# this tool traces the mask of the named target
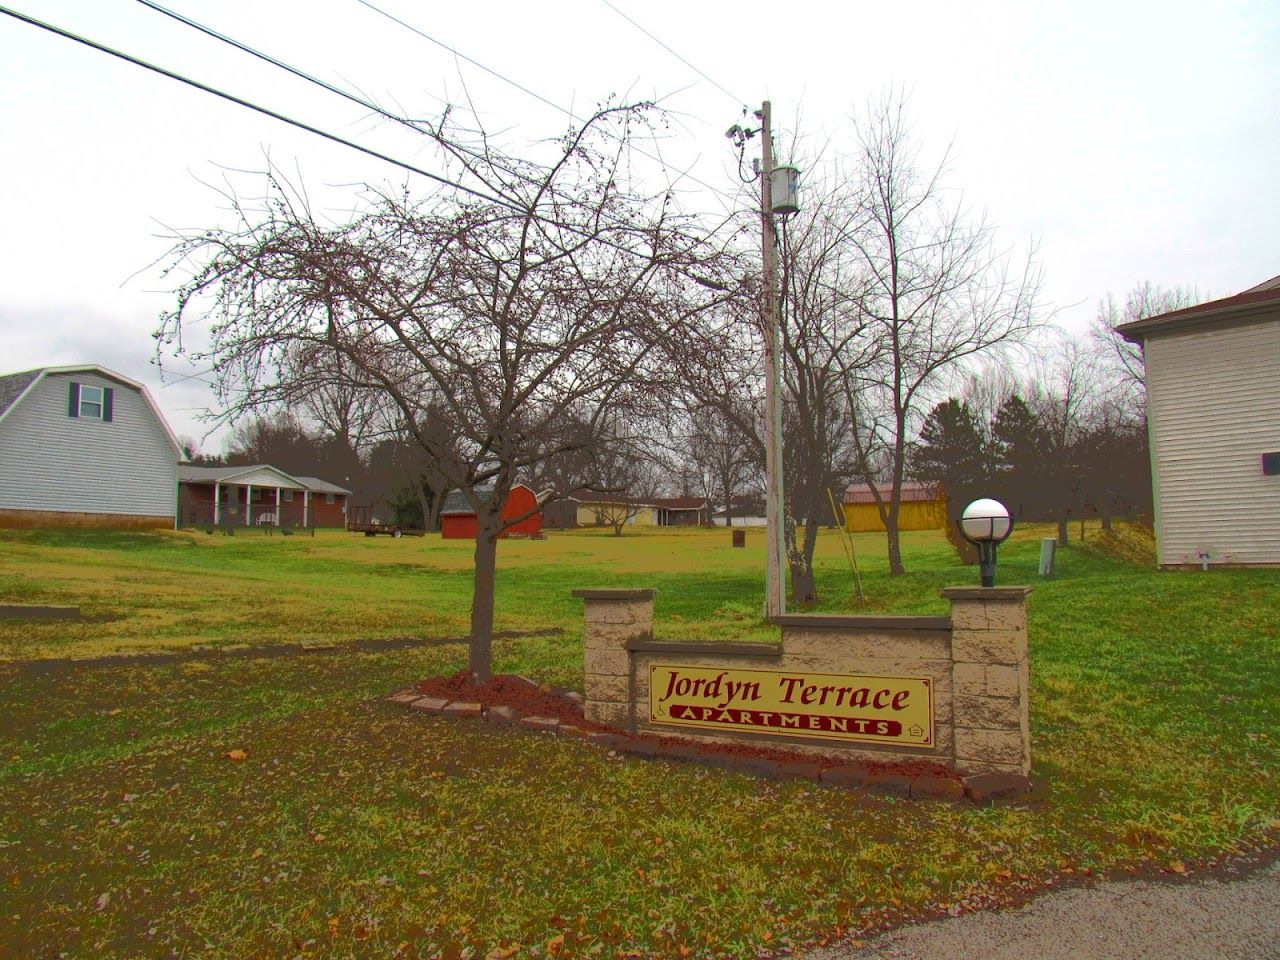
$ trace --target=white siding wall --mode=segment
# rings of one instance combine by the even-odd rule
[[[1208,550],[1211,563],[1280,564],[1280,477],[1261,475],[1261,454],[1280,451],[1280,313],[1269,321],[1207,331],[1196,331],[1148,338],[1145,349],[1154,468],[1159,562],[1163,564],[1197,563],[1200,550]]]
[[[91,372],[47,375],[0,423],[0,509],[7,509],[174,517],[176,507],[176,457],[163,428],[140,393],[133,388]],[[113,422],[68,417],[69,384],[73,382],[113,389]]]

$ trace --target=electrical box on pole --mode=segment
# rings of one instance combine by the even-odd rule
[[[792,165],[778,165],[773,168],[771,174],[771,203],[773,215],[785,217],[796,213],[800,210],[798,189],[799,169]]]

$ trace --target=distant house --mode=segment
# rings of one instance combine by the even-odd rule
[[[655,522],[661,526],[689,526],[708,525],[711,521],[711,504],[706,498],[696,497],[675,497],[671,498],[652,498],[647,502],[654,508]]]
[[[0,527],[97,526],[136,528],[172,528],[175,524],[178,461],[183,457],[178,441],[145,386],[99,365],[44,367],[0,377]]]
[[[270,465],[212,467],[183,464],[178,467],[179,495],[179,524],[188,526],[232,524],[340,528],[345,527],[349,490],[314,477],[294,476]]]
[[[463,491],[455,490],[448,495],[440,514],[442,539],[475,539],[478,531],[478,517]],[[500,517],[505,521],[534,511],[537,506],[537,496],[531,488],[523,484],[516,484],[511,490],[500,512]],[[541,511],[536,511],[503,532],[502,536],[540,536],[542,525]]]
[[[1163,566],[1223,565],[1244,566],[1280,566],[1280,276],[1240,294],[1124,324],[1116,328],[1128,340],[1142,345],[1144,355],[1158,563]]]
[[[542,509],[543,527],[549,529],[571,529],[579,526],[578,515],[580,500],[576,497],[566,497],[545,504]]]
[[[718,526],[727,526],[762,527],[766,525],[766,508],[763,498],[748,496],[732,497],[731,509],[719,509],[712,514],[712,522]]]
[[[898,526],[900,531],[944,529],[947,522],[947,496],[942,486],[911,481],[902,481]],[[866,484],[850,484],[846,490],[842,503],[846,530],[850,532],[873,532],[885,530],[871,486]],[[890,495],[889,484],[878,484],[877,488],[886,502]]]
[[[612,526],[618,520],[624,520],[626,525],[652,526],[658,522],[656,507],[649,501],[628,497],[625,493],[584,491],[577,495],[577,525],[581,527]]]

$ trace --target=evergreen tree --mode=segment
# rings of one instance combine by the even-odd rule
[[[913,474],[916,479],[928,483],[941,483],[955,500],[983,486],[988,479],[986,447],[981,428],[967,405],[953,397],[935,406],[924,422],[913,460]]]
[[[1012,394],[1000,405],[992,424],[992,448],[995,471],[995,495],[1004,502],[1016,518],[1042,519],[1053,509],[1051,457],[1049,435],[1036,413],[1020,396]]]

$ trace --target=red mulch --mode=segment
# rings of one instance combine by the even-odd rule
[[[550,687],[529,685],[525,680],[511,675],[498,675],[483,684],[473,684],[469,673],[464,670],[449,676],[429,678],[420,682],[415,688],[424,695],[455,701],[478,703],[485,707],[508,706],[525,715],[552,717],[568,724],[597,732],[613,732],[609,727],[586,720],[581,708],[551,692]]]
[[[478,703],[485,707],[508,706],[525,715],[555,718],[566,724],[597,732],[615,733],[632,739],[667,744],[693,744],[708,753],[718,753],[748,759],[762,759],[780,762],[818,763],[823,766],[857,765],[871,772],[896,774],[907,777],[926,776],[962,780],[959,774],[934,761],[924,759],[904,761],[864,761],[835,754],[814,755],[745,743],[716,743],[648,733],[631,733],[587,720],[580,707],[554,693],[546,686],[532,686],[526,681],[513,675],[498,675],[483,684],[474,684],[466,670],[447,676],[427,678],[417,684],[416,690],[425,696],[432,696],[448,700]]]

